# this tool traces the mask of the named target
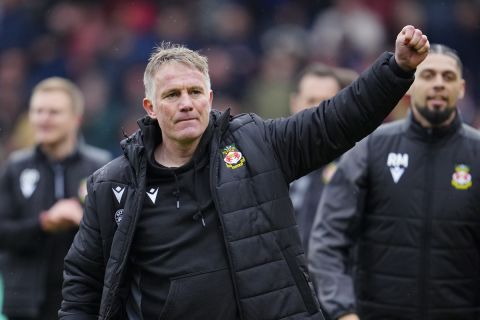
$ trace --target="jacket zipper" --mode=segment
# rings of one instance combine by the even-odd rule
[[[113,278],[111,279],[113,284],[108,293],[109,299],[108,303],[105,307],[104,318],[106,320],[111,319],[112,306],[114,306],[114,302],[117,297],[118,288],[120,283],[119,277],[122,277],[125,269],[125,264],[127,259],[126,255],[126,251],[128,251],[133,240],[133,234],[141,211],[143,207],[141,201],[142,197],[145,193],[146,177],[146,162],[142,164],[143,158],[143,149],[140,149],[136,154],[140,157],[139,162],[139,167],[145,167],[138,171],[137,174],[133,180],[134,184],[133,188],[135,193],[133,201],[134,205],[129,207],[134,208],[134,215],[130,222],[127,235],[125,236],[126,240],[123,246],[121,255],[124,259],[118,266]],[[144,172],[143,184],[138,183],[139,178],[138,176],[140,172]],[[124,204],[128,204],[126,200]]]
[[[230,275],[232,282],[234,290],[234,294],[240,320],[244,320],[243,313],[240,304],[238,289],[233,268],[233,260],[229,251],[228,246],[228,242],[225,236],[224,227],[223,214],[220,210],[220,208],[216,192],[216,187],[217,183],[216,174],[219,170],[217,158],[218,149],[220,144],[218,139],[217,144],[213,143],[214,140],[212,140],[212,145],[213,149],[210,161],[214,161],[211,163],[210,182],[211,193],[215,208],[217,212],[222,232],[226,252],[229,265]]]
[[[425,211],[423,231],[422,237],[421,258],[419,277],[420,300],[419,309],[421,319],[428,320],[429,318],[428,310],[429,302],[429,289],[428,280],[430,276],[430,262],[431,240],[432,218],[433,213],[432,210],[432,206],[434,191],[427,187],[429,186],[433,186],[435,161],[434,152],[434,147],[432,144],[432,132],[428,130],[429,138],[427,142],[428,146],[427,154],[426,155],[427,159],[431,159],[431,163],[427,164],[426,168],[425,177]]]

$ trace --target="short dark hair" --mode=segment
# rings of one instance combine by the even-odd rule
[[[294,91],[298,93],[299,91],[300,82],[307,76],[311,75],[317,77],[329,77],[334,79],[337,83],[340,89],[342,89],[347,86],[352,82],[358,77],[358,73],[353,70],[345,68],[331,67],[327,65],[320,63],[314,63],[307,66],[299,72],[295,79],[294,86]]]
[[[449,56],[453,58],[457,63],[461,76],[463,73],[463,64],[456,50],[453,49],[445,45],[441,44],[431,44],[430,46],[429,53],[441,54]]]
[[[305,77],[310,75],[318,77],[329,77],[334,78],[341,88],[341,83],[340,79],[334,70],[334,69],[328,66],[321,63],[315,63],[307,66],[299,72],[294,81],[294,91],[299,92],[300,83]]]

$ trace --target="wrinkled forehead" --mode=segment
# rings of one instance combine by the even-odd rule
[[[207,79],[203,73],[195,67],[195,66],[180,62],[173,61],[164,64],[158,68],[155,74],[155,77],[157,84],[161,84],[179,82],[195,82],[199,81],[203,83],[203,84],[207,84]]]

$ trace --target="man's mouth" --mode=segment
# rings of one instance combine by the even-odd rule
[[[177,119],[176,122],[177,123],[189,121],[194,120],[196,120],[196,118],[185,118],[181,119]]]
[[[428,104],[437,109],[445,107],[447,105],[448,101],[447,97],[441,96],[431,96],[433,97],[428,97],[427,100]]]

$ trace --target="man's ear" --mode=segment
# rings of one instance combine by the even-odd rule
[[[459,94],[458,99],[463,99],[465,94],[466,86],[465,80],[463,79],[462,78],[461,88]]]
[[[143,100],[143,107],[147,113],[151,118],[156,118],[156,114],[154,110],[153,105],[149,99],[145,98]]]

